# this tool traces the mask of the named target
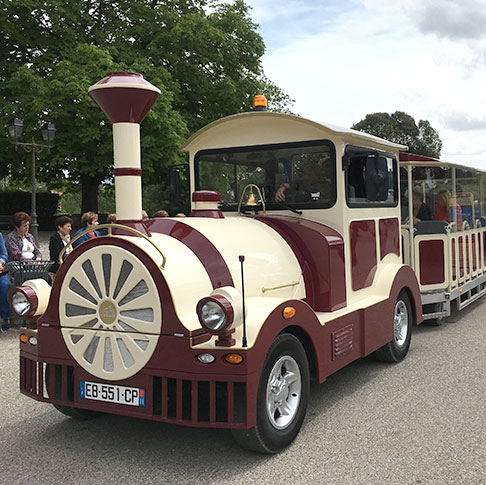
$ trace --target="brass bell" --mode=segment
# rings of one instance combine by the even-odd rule
[[[249,194],[246,204],[248,206],[257,206],[258,204],[258,202],[252,190]]]

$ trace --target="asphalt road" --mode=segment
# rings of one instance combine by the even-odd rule
[[[405,361],[397,365],[379,363],[369,358],[358,361],[332,376],[325,383],[313,387],[308,413],[301,433],[290,447],[277,456],[262,456],[237,448],[228,431],[184,428],[177,426],[106,415],[90,421],[79,422],[63,416],[51,406],[30,399],[18,393],[18,332],[14,330],[0,336],[0,484],[64,484],[235,483],[402,484],[486,484],[486,299],[464,310],[454,322],[449,322],[439,328],[421,326],[415,332],[410,353]]]

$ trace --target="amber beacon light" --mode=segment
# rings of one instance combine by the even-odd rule
[[[253,100],[253,111],[266,111],[268,105],[266,97],[263,95],[256,95]]]

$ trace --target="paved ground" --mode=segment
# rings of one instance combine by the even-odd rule
[[[399,365],[388,365],[364,358],[332,376],[323,385],[313,387],[307,417],[300,435],[291,447],[276,456],[262,456],[238,449],[227,431],[195,429],[112,416],[81,422],[64,417],[48,404],[38,403],[18,393],[18,331],[12,330],[0,336],[0,483],[11,484],[186,483],[209,484],[219,483],[238,484],[254,483],[385,484],[486,484],[486,299],[465,310],[458,319],[439,328],[421,326],[415,332],[409,357]]]

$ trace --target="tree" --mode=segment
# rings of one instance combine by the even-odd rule
[[[167,165],[181,160],[177,149],[186,137],[209,122],[226,115],[248,110],[253,95],[264,92],[274,108],[283,109],[291,102],[281,90],[265,77],[261,66],[264,44],[248,14],[248,7],[240,0],[230,4],[201,0],[114,0],[108,3],[98,0],[4,0],[0,7],[0,28],[5,42],[0,47],[0,116],[6,124],[13,115],[24,118],[28,138],[38,127],[40,120],[51,119],[57,127],[56,139],[50,154],[40,153],[38,178],[53,187],[69,184],[80,184],[82,191],[82,210],[97,210],[97,193],[100,185],[112,178],[111,128],[107,119],[87,94],[87,88],[110,71],[125,70],[139,72],[163,92],[144,121],[141,138],[144,182],[159,183],[164,181]],[[10,143],[2,143],[0,147],[0,176],[10,173],[20,180],[29,178],[29,164],[22,165],[20,154],[14,157]]]
[[[434,158],[440,158],[442,143],[438,133],[430,124],[427,120],[420,120],[417,125],[413,117],[401,111],[397,111],[391,114],[385,113],[380,113],[368,114],[364,119],[352,126],[352,128],[361,131],[386,139],[390,141],[408,146],[410,152]]]

